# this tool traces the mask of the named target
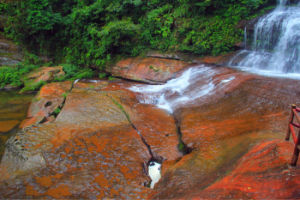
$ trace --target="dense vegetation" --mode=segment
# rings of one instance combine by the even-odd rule
[[[106,63],[119,56],[135,56],[149,49],[164,51],[178,51],[202,55],[215,55],[232,50],[235,44],[242,40],[242,30],[235,28],[240,20],[250,18],[265,8],[276,4],[276,0],[146,0],[67,0],[63,1],[55,0],[11,0],[0,4],[0,12],[8,16],[5,31],[8,36],[24,46],[28,50],[38,55],[46,56],[57,62],[71,63],[81,67],[91,67],[104,69]]]

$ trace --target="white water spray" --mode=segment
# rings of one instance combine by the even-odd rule
[[[213,77],[218,73],[218,69],[210,67],[203,65],[201,65],[196,67],[190,68],[185,71],[177,78],[173,79],[162,85],[137,85],[130,88],[129,89],[140,94],[140,102],[142,103],[155,105],[160,108],[164,109],[171,113],[176,109],[187,105],[193,103],[197,100],[197,102],[206,97],[212,94],[223,87],[231,81],[236,78],[233,76],[219,82],[214,82]]]
[[[263,17],[259,20],[255,27],[254,38],[251,51],[246,50],[242,51],[238,54],[230,61],[229,65],[244,70],[265,75],[277,76],[281,76],[293,78],[300,78],[300,4],[287,7],[288,3],[286,0],[280,0],[277,7],[274,11]]]

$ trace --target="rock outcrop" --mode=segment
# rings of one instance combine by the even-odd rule
[[[183,61],[161,58],[156,58],[152,57],[144,58],[139,57],[137,58],[130,58],[120,61],[113,66],[109,71],[113,75],[115,76],[142,82],[154,84],[159,84],[164,83],[168,80],[175,77],[175,73],[181,70],[190,65],[190,64]]]
[[[210,199],[296,199],[300,198],[300,179],[299,181],[300,172],[299,168],[293,168],[288,165],[290,161],[291,152],[293,151],[292,145],[288,142],[283,142],[279,140],[264,142],[254,147],[238,161],[237,165],[231,173],[227,175],[221,180],[215,183],[197,194],[192,195],[188,198],[197,199],[199,198]]]
[[[175,112],[180,124],[183,142],[189,147],[194,149],[191,153],[165,171],[162,179],[157,186],[155,194],[150,198],[188,198],[192,197],[207,198],[214,198],[214,196],[209,196],[208,193],[200,193],[196,195],[197,191],[202,190],[221,178],[230,171],[233,170],[240,157],[250,150],[252,146],[263,141],[271,141],[278,138],[284,140],[290,110],[288,105],[293,102],[297,102],[297,95],[299,91],[296,80],[281,80],[269,78],[253,77],[250,79],[242,79],[234,88],[230,89],[230,85],[227,86],[228,91],[221,96],[217,93],[213,95],[206,101],[189,107],[181,108]],[[264,183],[264,189],[269,190],[268,195],[254,196],[250,196],[250,198],[280,198],[281,194],[272,194],[273,182],[266,180]],[[292,155],[292,150],[288,150],[285,155],[285,161],[281,160],[282,164],[287,166]],[[247,190],[243,190],[236,196],[232,196],[232,198],[247,198]],[[284,195],[281,197],[296,197],[294,192],[299,185],[297,182],[292,193],[285,191],[292,196]],[[224,192],[215,198],[224,198],[231,198],[231,196]],[[271,158],[262,152],[260,156],[266,161]],[[237,179],[234,179],[232,185],[238,185]],[[286,182],[286,184],[294,184],[293,179]],[[285,190],[284,184],[278,186],[281,190]],[[299,173],[299,169],[295,169],[295,174]],[[276,167],[269,163],[271,169]],[[234,175],[238,175],[239,171],[237,170]],[[258,193],[262,190],[256,188]],[[293,146],[289,142],[287,145]]]
[[[28,74],[23,78],[24,80],[24,87],[21,91],[21,92],[28,91],[34,91],[44,84],[48,83],[52,81],[56,78],[58,78],[64,75],[65,73],[62,66],[56,66],[54,67],[41,67],[34,70]]]
[[[292,168],[288,166],[292,153],[293,145],[289,142],[283,142],[290,110],[289,104],[296,103],[300,92],[298,80],[276,79],[256,76],[223,67],[201,66],[206,68],[185,88],[193,95],[206,85],[211,86],[209,92],[192,99],[187,103],[177,104],[171,114],[152,105],[142,103],[140,94],[132,92],[129,88],[137,83],[122,80],[112,81],[79,81],[71,87],[69,82],[49,84],[43,87],[38,96],[38,101],[32,103],[29,114],[33,119],[41,113],[47,120],[37,121],[34,126],[28,126],[8,140],[1,164],[0,192],[2,198],[88,198],[173,199],[206,198],[210,199],[237,198],[299,198],[299,167]],[[146,164],[153,156],[162,160],[162,177],[153,190],[144,185],[149,185]],[[167,90],[166,100],[173,100],[186,94],[179,91],[173,93]],[[58,105],[61,111],[48,121],[48,117]],[[148,69],[148,64],[138,65],[144,73]],[[178,148],[180,145],[189,150],[180,152]],[[169,78],[183,73],[171,72]],[[169,79],[162,75],[160,81]],[[132,62],[132,58],[125,62]]]
[[[7,147],[1,163],[2,183],[0,189],[3,197],[17,198],[23,196],[30,198],[101,198],[105,197],[116,198],[145,198],[151,190],[143,185],[149,184],[149,179],[144,172],[143,166],[150,160],[151,156],[149,151],[137,131],[138,130],[150,147],[154,155],[160,156],[169,161],[180,158],[181,154],[177,148],[178,140],[173,117],[163,111],[148,105],[140,104],[133,93],[126,89],[126,83],[110,83],[106,81],[100,81],[95,83],[79,82],[75,84],[66,99],[61,111],[53,122],[36,124],[21,131],[7,142]],[[53,83],[43,87],[39,93],[40,101],[32,105],[29,114],[34,116],[35,110],[46,101],[50,101],[52,93],[52,102],[58,102],[63,88],[69,88],[69,83]],[[47,114],[48,110],[42,106],[40,111]],[[14,184],[17,179],[19,184]],[[137,129],[135,131],[133,124]]]
[[[27,117],[22,123],[19,128],[24,128],[41,123],[49,122],[54,120],[55,111],[59,111],[63,105],[64,101],[72,87],[72,82],[62,82],[64,83],[59,82],[54,83],[56,82],[45,85],[41,88],[39,92],[33,100],[33,101],[30,106],[28,112]]]

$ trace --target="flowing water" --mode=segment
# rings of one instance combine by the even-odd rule
[[[244,50],[239,53],[229,62],[229,66],[241,69],[247,71],[260,74],[272,76],[281,76],[291,78],[300,79],[300,3],[294,4],[288,4],[288,1],[284,0],[280,0],[276,9],[262,18],[260,18],[255,27],[253,42],[251,50]]]
[[[28,108],[33,97],[33,94],[18,94],[17,92],[13,91],[0,91],[0,161],[4,150],[4,146],[7,139],[11,136],[17,131],[18,127],[18,126],[21,122],[26,116]]]
[[[178,77],[169,81],[165,84],[161,85],[137,85],[130,88],[129,89],[140,94],[140,100],[142,103],[155,105],[160,108],[167,110],[169,113],[173,113],[178,108],[186,106],[195,102],[196,101],[198,103],[205,100],[212,95],[221,90],[228,84],[235,79],[234,75],[221,80],[214,79],[218,74],[224,73],[220,69],[204,65],[198,65],[200,66],[193,67],[186,70]]]

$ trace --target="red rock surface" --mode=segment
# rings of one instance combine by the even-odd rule
[[[41,67],[35,70],[27,75],[26,74],[26,79],[33,80],[33,82],[37,83],[38,82],[43,81],[47,82],[51,81],[56,77],[62,76],[65,74],[62,66],[57,66],[55,67]],[[26,81],[25,84],[26,86]]]
[[[115,91],[108,94],[108,96],[112,98],[121,104],[131,121],[134,125],[140,132],[146,141],[151,147],[152,151],[157,155],[162,157],[167,160],[176,160],[182,156],[177,147],[179,141],[173,116],[172,116],[165,111],[157,108],[153,105],[141,104],[134,93],[125,88],[129,87],[133,84],[118,82],[120,83],[110,84],[103,88],[104,91]],[[116,91],[122,92],[118,96]]]
[[[198,191],[204,189],[233,169],[234,165],[242,155],[246,153],[249,149],[259,141],[272,140],[278,138],[284,140],[290,110],[289,105],[293,102],[297,102],[299,90],[298,86],[298,81],[253,77],[235,84],[231,83],[232,89],[229,84],[225,89],[229,92],[220,93],[216,93],[203,102],[197,103],[186,108],[181,108],[175,112],[181,126],[182,136],[183,141],[190,147],[194,149],[192,153],[186,156],[176,163],[170,166],[165,170],[163,178],[158,184],[155,193],[150,197],[162,199],[169,198],[189,198],[188,194],[194,194]],[[291,149],[285,163],[287,166],[292,154]],[[285,190],[285,186],[280,184],[281,190]],[[272,189],[270,183],[266,188]],[[219,198],[222,198],[222,194],[220,194]],[[272,197],[271,192],[269,197]],[[289,194],[292,196],[296,194]]]
[[[181,70],[189,65],[189,64],[183,61],[177,60],[158,58],[144,58],[139,57],[135,58],[130,58],[123,60],[119,61],[116,65],[111,68],[110,71],[114,76],[122,77],[128,79],[145,82],[150,83],[161,83],[165,82],[170,79],[175,77],[175,73]]]
[[[235,52],[231,53],[230,53],[218,56],[207,56],[199,58],[196,58],[195,61],[197,62],[209,64],[224,65],[225,65],[229,62],[232,57],[233,56],[237,53]]]
[[[210,199],[221,198],[299,198],[299,167],[292,169],[287,167],[291,157],[293,147],[291,143],[278,141],[284,139],[290,109],[289,104],[296,102],[300,93],[299,82],[294,80],[264,78],[219,67],[197,79],[189,89],[199,87],[211,81],[214,85],[214,90],[208,95],[194,102],[178,107],[174,114],[180,126],[183,142],[194,151],[182,158],[177,148],[178,140],[175,121],[171,115],[153,106],[139,103],[137,95],[127,89],[131,84],[125,81],[100,81],[95,83],[78,82],[67,96],[63,109],[53,122],[25,129],[9,140],[0,168],[1,174],[0,192],[3,198],[95,198],[137,199],[146,198],[153,199],[206,198]],[[149,179],[143,171],[142,165],[150,159],[149,152],[132,124],[137,128],[151,147],[152,151],[166,159],[163,165],[163,176],[153,191],[143,186]]]
[[[133,93],[123,88],[127,84],[110,83],[102,81],[95,83],[86,83],[78,82],[67,96],[64,106],[54,122],[39,125],[27,128],[20,132],[8,142],[10,148],[4,154],[0,170],[2,174],[0,188],[1,193],[4,198],[18,198],[22,197],[31,198],[126,198],[136,199],[145,198],[151,190],[143,185],[150,180],[144,173],[143,164],[149,161],[150,155],[145,145],[118,104],[122,105],[125,112],[129,114],[131,121],[136,125],[152,148],[154,153],[168,160],[174,160],[181,156],[177,148],[178,141],[173,118],[165,112],[152,106],[140,104]]]
[[[293,145],[288,142],[283,142],[274,140],[274,141],[264,142],[254,147],[245,155],[241,158],[233,171],[221,180],[207,188],[198,194],[190,196],[194,199],[296,199],[300,198],[300,167],[292,168],[287,165],[290,161],[291,153],[293,150]]]
[[[62,82],[52,83],[46,85],[41,88],[39,92],[33,100],[29,108],[26,121],[25,119],[20,126],[20,128],[23,128],[38,124],[42,121],[51,121],[51,113],[52,115],[56,108],[57,109],[62,106],[63,103],[67,95],[71,88],[72,83],[70,81],[66,82]]]
[[[68,198],[82,198],[86,199],[103,198],[125,198],[138,199],[145,198],[148,189],[142,185],[149,179],[143,174],[143,162],[148,162],[149,156],[144,145],[134,130],[129,126],[118,126],[120,127],[99,130],[95,132],[84,132],[78,133],[64,142],[52,140],[53,146],[46,150],[43,146],[38,148],[43,148],[43,157],[45,160],[45,167],[36,171],[35,173],[24,175],[15,179],[7,179],[1,184],[0,189],[2,198]],[[66,134],[66,129],[62,134]]]

